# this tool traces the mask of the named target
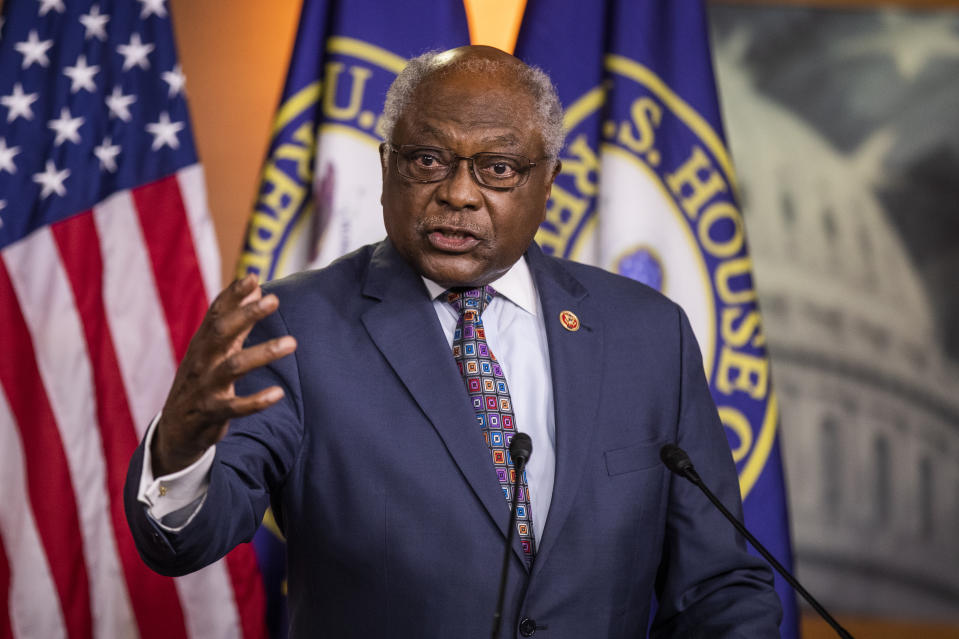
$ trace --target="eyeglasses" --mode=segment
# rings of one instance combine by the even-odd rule
[[[435,183],[443,180],[453,173],[460,160],[465,160],[475,181],[482,186],[497,190],[506,190],[522,186],[528,181],[531,169],[537,165],[525,156],[509,154],[488,152],[478,153],[470,157],[459,156],[449,149],[417,145],[402,145],[398,147],[391,144],[382,145],[396,155],[395,167],[398,173],[406,179],[421,183]]]

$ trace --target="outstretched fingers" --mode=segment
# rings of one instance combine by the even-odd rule
[[[255,369],[269,364],[292,353],[298,345],[292,336],[282,336],[244,348],[243,342],[255,323],[278,309],[279,302],[275,295],[264,295],[255,277],[248,276],[232,283],[217,296],[194,337],[179,367],[166,401],[153,445],[153,472],[162,474],[183,468],[199,458],[208,447],[214,444],[225,435],[229,420],[260,411],[280,401],[285,396],[281,386],[271,386],[247,396],[237,396],[234,387],[236,380]]]
[[[253,414],[261,411],[278,402],[283,398],[285,393],[281,387],[277,386],[271,386],[251,395],[245,396],[235,396],[229,403],[229,418],[240,417]]]
[[[264,295],[252,275],[233,283],[218,296],[211,306],[204,324],[205,333],[209,335],[208,342],[212,348],[221,349],[236,345],[244,339],[255,323],[274,312],[278,307],[279,302],[275,295]]]
[[[294,352],[297,345],[295,338],[287,335],[236,351],[226,357],[216,368],[213,375],[215,385],[228,385],[252,370],[271,363]]]

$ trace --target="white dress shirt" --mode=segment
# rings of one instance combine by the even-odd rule
[[[552,496],[555,471],[555,427],[553,394],[545,326],[539,298],[525,259],[520,259],[510,270],[490,285],[497,293],[481,315],[488,346],[503,369],[509,389],[517,431],[529,434],[533,444],[533,452],[527,464],[527,480],[531,499],[532,521],[537,542],[541,539]],[[451,349],[458,313],[441,297],[446,289],[423,277]]]
[[[527,480],[530,492],[534,531],[537,541],[541,539],[552,496],[555,470],[555,418],[548,346],[540,300],[525,259],[520,259],[509,271],[491,284],[497,294],[482,314],[487,343],[503,369],[509,387],[517,431],[527,433],[533,441],[533,452],[527,465]],[[138,500],[148,506],[148,513],[163,527],[172,532],[182,529],[199,510],[206,495],[215,447],[211,448],[192,465],[175,473],[156,478],[152,474],[150,446],[158,417],[148,429],[138,495]],[[442,298],[445,288],[423,277],[450,348],[459,314]]]

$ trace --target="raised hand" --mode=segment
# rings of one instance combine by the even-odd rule
[[[191,464],[226,434],[230,419],[258,412],[279,401],[284,393],[279,386],[271,386],[249,396],[236,396],[233,383],[247,372],[292,353],[296,348],[296,340],[290,336],[283,336],[243,349],[243,342],[256,322],[274,312],[279,303],[275,295],[263,295],[254,275],[235,281],[217,296],[192,340],[174,379],[152,442],[151,452],[153,473],[157,477],[177,471]]]

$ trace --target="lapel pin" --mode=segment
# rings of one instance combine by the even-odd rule
[[[565,310],[560,313],[559,318],[561,323],[566,330],[574,332],[580,329],[580,322],[577,316],[572,312],[568,310]]]

